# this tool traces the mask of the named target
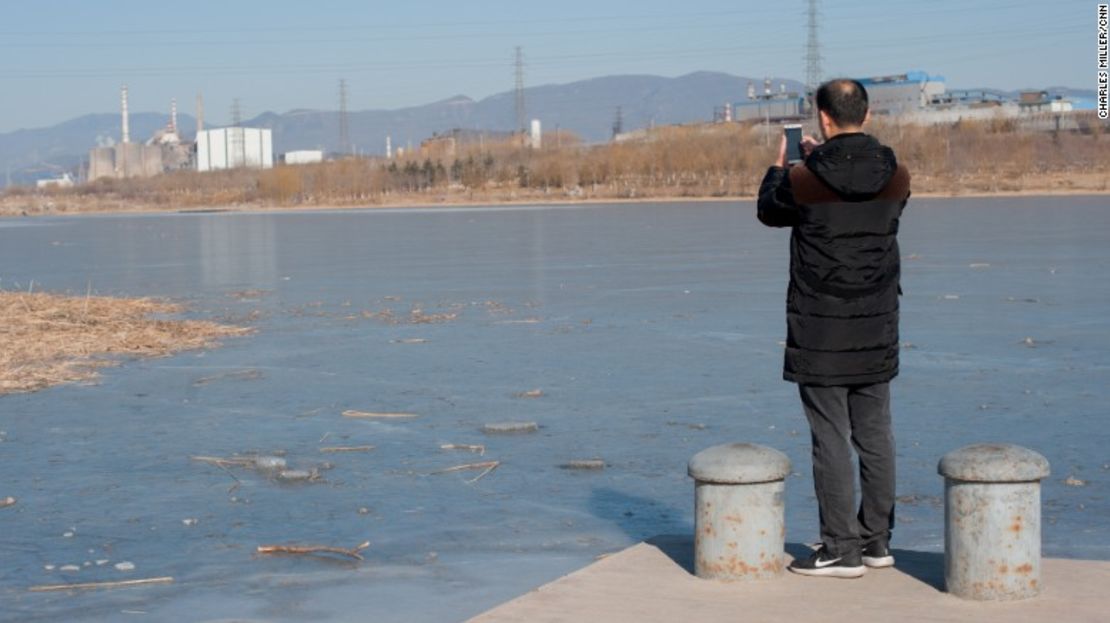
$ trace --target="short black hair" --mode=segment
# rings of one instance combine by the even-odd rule
[[[818,109],[825,112],[838,126],[859,126],[863,124],[868,111],[868,93],[862,84],[858,80],[841,78],[828,81],[821,85],[816,93],[816,104]]]

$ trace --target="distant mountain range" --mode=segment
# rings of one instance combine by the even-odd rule
[[[557,85],[538,86],[525,89],[527,119],[540,119],[546,132],[558,128],[570,131],[590,142],[609,139],[619,106],[625,131],[657,124],[687,123],[712,119],[714,108],[746,100],[749,82],[761,90],[763,80],[712,72],[697,72],[674,78],[646,75],[616,75]],[[514,93],[507,91],[476,101],[463,94],[425,105],[392,110],[349,111],[349,137],[358,154],[384,154],[386,137],[391,136],[394,147],[416,146],[426,137],[456,129],[498,132],[512,130],[515,125]],[[28,183],[66,171],[76,172],[92,147],[118,141],[120,134],[119,113],[89,114],[53,126],[0,134],[0,186],[10,177],[12,183]],[[276,153],[299,149],[321,149],[334,152],[340,149],[338,111],[294,110],[283,113],[267,112],[243,122],[247,126],[272,128]],[[133,140],[145,140],[168,123],[168,114],[147,112],[130,115],[130,127]],[[191,139],[196,119],[179,113],[179,126],[186,139]],[[788,91],[802,91],[802,85],[795,80],[772,79],[776,90],[782,82]],[[1053,88],[1066,96],[1093,97],[1093,91]]]
[[[713,109],[726,103],[745,100],[749,80],[761,88],[762,81],[722,73],[698,72],[674,78],[646,75],[611,76],[558,85],[537,86],[525,89],[527,119],[540,119],[546,132],[558,128],[573,132],[589,142],[609,139],[617,110],[620,106],[625,131],[655,124],[685,123],[712,119]],[[348,112],[350,140],[358,154],[384,154],[386,137],[391,136],[394,147],[417,146],[422,139],[457,128],[469,130],[504,131],[515,129],[515,95],[510,90],[476,101],[461,95],[424,105],[392,110],[368,110]],[[5,184],[7,171],[13,183],[27,183],[65,171],[76,171],[92,147],[120,140],[120,118],[119,113],[89,114],[54,126],[0,134],[0,185]],[[340,150],[338,111],[328,110],[294,110],[283,113],[266,112],[242,123],[248,126],[273,128],[275,149],[278,153],[298,149]],[[131,113],[130,126],[133,140],[146,139],[169,122],[167,113]],[[191,139],[196,120],[179,113],[179,126],[186,139]],[[775,87],[784,82],[788,90],[799,91],[802,87],[797,81],[774,79]]]
[[[625,130],[660,124],[685,123],[712,119],[714,107],[746,99],[747,85],[752,79],[720,73],[700,72],[675,78],[641,75],[610,76],[560,85],[547,85],[525,89],[527,119],[540,119],[547,132],[559,128],[573,132],[587,141],[601,141],[610,138],[618,106]],[[395,147],[418,144],[424,138],[456,128],[470,130],[507,131],[515,128],[514,93],[505,92],[477,101],[461,95],[423,106],[394,110],[369,110],[349,113],[350,139],[358,153],[384,154],[386,136],[390,136]],[[254,125],[272,128],[277,151],[307,148],[338,149],[338,114],[334,111],[292,111],[281,115],[267,113],[249,122]],[[796,81],[775,79],[773,84],[785,83],[788,90],[801,91],[802,85]]]

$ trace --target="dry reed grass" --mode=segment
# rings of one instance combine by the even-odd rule
[[[545,140],[542,150],[526,149],[517,140],[459,145],[453,154],[429,146],[397,159],[351,158],[309,165],[281,166],[268,170],[243,169],[204,173],[181,171],[145,179],[108,180],[39,192],[17,187],[0,194],[0,214],[48,214],[69,212],[186,210],[196,208],[318,207],[643,199],[752,197],[776,152],[779,130],[736,123],[658,127],[636,140],[588,145],[568,137],[559,142]],[[933,126],[903,124],[879,118],[867,129],[892,147],[913,175],[914,194],[932,193],[945,195],[1050,192],[1110,192],[1110,160],[1105,158],[1105,124],[1083,121],[1083,132],[1037,132],[1023,129],[1013,120],[965,122]]]
[[[56,384],[90,380],[96,377],[98,368],[117,364],[120,357],[158,357],[180,351],[216,346],[219,338],[240,335],[250,331],[246,328],[229,326],[206,321],[172,319],[159,317],[183,311],[179,305],[146,298],[131,299],[96,296],[70,296],[46,293],[29,293],[0,291],[0,339],[5,345],[0,351],[0,394],[35,391]]]

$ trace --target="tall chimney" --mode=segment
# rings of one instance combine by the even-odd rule
[[[176,98],[172,98],[171,101],[170,130],[173,134],[177,134],[178,129],[177,122],[177,111]]]
[[[121,89],[121,123],[122,131],[121,142],[125,144],[130,142],[129,129],[128,96],[128,87],[124,84]]]
[[[203,116],[204,118],[203,96],[199,91],[196,98],[196,114],[197,132],[198,138],[200,133],[204,130],[204,123]]]

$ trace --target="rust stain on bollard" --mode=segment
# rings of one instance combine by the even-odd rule
[[[689,473],[695,480],[695,573],[698,577],[722,580],[745,580],[775,577],[782,574],[784,566],[783,536],[785,531],[783,512],[783,480],[789,472],[789,460],[779,452],[769,448],[747,444],[727,444],[702,451],[689,462]]]
[[[975,600],[1012,600],[1033,597],[1040,591],[1040,480],[1049,474],[1048,462],[1040,455],[1024,448],[999,444],[984,444],[965,448],[949,453],[939,462],[938,472],[945,477],[945,580],[948,591],[958,597]]]

